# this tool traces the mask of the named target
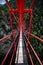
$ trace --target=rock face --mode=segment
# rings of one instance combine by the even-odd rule
[[[7,51],[11,43],[11,40],[10,42],[11,38],[8,39],[2,42],[0,42],[0,54],[5,54]],[[0,25],[1,23],[0,28],[0,38],[1,38],[7,35],[6,31],[9,33],[8,31],[11,29],[9,27],[2,19],[1,21]]]
[[[12,43],[12,38],[10,36],[9,38],[1,42],[0,43],[0,63],[1,63],[5,55],[9,49],[9,48],[13,42]],[[11,34],[11,31],[10,26],[8,21],[7,20],[8,23],[5,22],[7,21],[1,20],[0,21],[0,39],[9,34],[10,32]],[[15,28],[14,33],[14,38],[16,38],[18,34],[17,30]],[[13,48],[12,47],[10,54],[11,56],[12,52]],[[10,56],[9,57],[10,59]]]
[[[10,25],[5,22],[7,21],[1,20],[0,21],[0,39],[9,34],[10,33],[11,33]],[[1,42],[0,43],[0,55],[3,55],[1,54],[5,55],[7,52],[12,42],[12,41],[11,37]],[[14,37],[17,37],[17,33],[18,34],[16,29],[15,28]]]

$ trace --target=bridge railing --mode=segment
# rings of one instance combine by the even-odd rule
[[[29,45],[32,50],[34,54],[40,65],[43,65],[43,64],[38,56],[38,54],[36,52],[28,39],[29,38],[25,36],[25,33],[24,36],[26,40],[25,41],[26,45],[26,49],[27,57],[28,55],[32,64],[33,65],[34,65],[31,54],[30,55]],[[41,42],[43,42],[43,39],[42,39],[38,37],[33,34],[30,34]]]
[[[3,60],[2,61],[1,65],[4,65],[5,62],[13,46],[14,46],[14,49],[12,55],[10,62],[10,65],[12,64],[13,57],[16,53],[17,47],[17,41],[19,38],[20,33],[19,33],[12,43],[7,52]],[[11,34],[8,35],[0,39],[0,43],[1,42],[5,40],[10,37],[11,37]]]

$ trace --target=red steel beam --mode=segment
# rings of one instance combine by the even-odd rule
[[[17,19],[15,15],[13,14],[19,10],[15,9],[9,9],[9,13],[11,13],[16,21],[17,23]],[[19,19],[18,20],[19,22]]]
[[[18,11],[18,9],[10,9],[9,11],[10,13],[14,13]]]
[[[21,14],[24,10],[25,0],[16,0],[16,3],[19,14],[20,12],[21,10]]]
[[[32,11],[32,9],[24,9],[24,12],[29,13],[33,12]]]

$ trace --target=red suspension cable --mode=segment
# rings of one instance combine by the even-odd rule
[[[32,3],[30,4],[30,8],[31,10],[33,6],[35,2],[36,1],[32,0]]]
[[[11,13],[9,13],[10,25],[12,32],[12,38],[14,42],[14,31],[12,23],[12,18]]]
[[[34,65],[31,54],[30,53],[28,46],[28,44],[25,40],[26,46],[27,57],[29,55],[30,60],[32,65]]]
[[[37,36],[33,34],[29,34],[32,36],[37,39],[41,42],[43,42],[43,39],[42,39]]]
[[[25,36],[26,39],[33,52],[37,59],[40,65],[43,65],[41,61],[36,52],[30,43],[27,37]]]
[[[14,56],[14,49],[12,55],[10,62],[10,64],[8,65],[12,65],[12,61]]]
[[[15,41],[14,42],[14,47],[11,59],[9,65],[12,65],[12,61],[14,56],[16,53],[16,52],[17,40],[19,37],[20,33],[19,33]]]
[[[32,11],[31,9],[30,16],[30,22],[28,32],[28,40],[30,40],[30,35],[32,27]]]
[[[1,65],[5,65],[4,64],[12,48],[13,44],[14,43],[12,43],[9,49],[2,62]]]
[[[11,37],[12,34],[9,34],[0,39],[0,43],[1,42],[6,39],[10,37]]]
[[[10,62],[10,64],[8,65],[12,65],[12,61],[14,56],[16,52],[16,45],[15,47],[16,43],[14,43],[14,49],[12,55]],[[16,41],[17,41],[17,40],[16,39]]]
[[[8,1],[8,0],[5,0],[7,5],[8,6],[9,10],[12,10],[12,7]],[[14,12],[12,12],[13,15],[15,20],[17,21],[16,16],[14,15]],[[16,11],[15,11],[16,12]],[[11,12],[10,13],[11,13]]]
[[[14,38],[14,40],[10,47],[3,60],[1,64],[2,65],[4,65],[5,62],[13,46],[17,40],[19,36],[19,33],[18,36],[17,36],[15,40]]]

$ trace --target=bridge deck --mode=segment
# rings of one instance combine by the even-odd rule
[[[27,60],[25,48],[24,43],[22,37],[22,31],[20,31],[20,36],[19,40],[18,45],[16,56],[16,60],[15,61],[16,65],[28,65]]]

